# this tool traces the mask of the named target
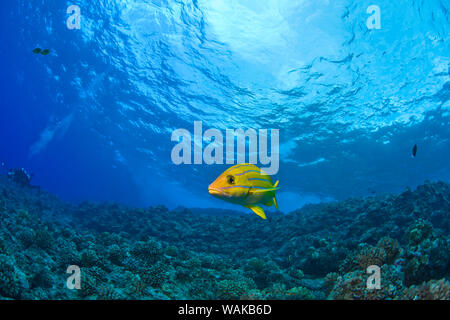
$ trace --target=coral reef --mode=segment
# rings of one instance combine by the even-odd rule
[[[450,300],[450,283],[446,280],[442,279],[440,280],[431,280],[420,285],[416,286],[412,286],[404,290],[403,297],[401,298],[408,300]]]
[[[144,208],[132,208],[110,203],[82,203],[78,205],[63,202],[56,197],[36,187],[29,187],[0,175],[0,299],[275,299],[449,299],[450,257],[449,253],[450,209],[450,186],[444,182],[427,183],[413,191],[407,190],[399,195],[384,195],[308,206],[288,214],[270,213],[266,222],[251,214],[211,209],[192,209],[180,208],[169,210],[163,206]],[[79,266],[81,274],[81,289],[70,289],[65,285],[69,275],[67,268],[72,265]],[[366,269],[374,265],[380,268],[380,289],[371,289],[366,285],[371,274]]]

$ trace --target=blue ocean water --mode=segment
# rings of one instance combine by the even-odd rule
[[[167,206],[237,208],[210,196],[206,187],[230,165],[175,165],[171,160],[171,132],[181,127],[193,132],[194,121],[201,121],[205,129],[280,129],[280,168],[275,179],[280,181],[278,201],[283,212],[291,211],[306,203],[399,191],[433,180],[450,181],[450,27],[449,2],[440,0],[420,1],[380,1],[206,0],[107,0],[87,1],[17,0],[2,2],[0,16],[0,63],[2,74],[0,97],[0,160],[8,167],[23,167],[34,174],[33,183],[69,201],[104,200],[140,206],[163,204]],[[79,5],[81,12],[80,29],[68,29],[66,22],[70,15],[66,11],[70,5]],[[380,8],[381,28],[369,29],[367,8],[373,4]],[[31,52],[37,47],[51,50],[47,56]],[[411,149],[417,143],[417,156],[412,158]]]

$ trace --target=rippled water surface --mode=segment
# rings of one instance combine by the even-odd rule
[[[172,148],[171,132],[179,127],[193,132],[194,121],[202,121],[204,129],[280,129],[280,189],[279,201],[281,210],[289,211],[305,203],[402,190],[430,180],[450,181],[450,101],[450,22],[450,4],[446,1],[387,1],[227,0],[158,1],[154,0],[20,1],[1,4],[1,63],[2,75],[0,133],[0,159],[10,166],[24,166],[35,173],[34,183],[71,200],[114,200],[136,205],[163,204],[202,207],[225,205],[207,194],[207,185],[228,166],[222,165],[173,165],[170,156]],[[71,3],[81,7],[81,30],[68,30],[66,9]],[[367,8],[375,3],[381,9],[381,29],[367,29]],[[32,54],[35,47],[50,48],[49,56]],[[410,157],[413,145],[418,144],[417,158]]]

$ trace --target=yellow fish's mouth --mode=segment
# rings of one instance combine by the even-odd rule
[[[230,197],[230,195],[229,195],[219,188],[217,188],[209,186],[208,189],[209,194],[213,195],[214,196]]]

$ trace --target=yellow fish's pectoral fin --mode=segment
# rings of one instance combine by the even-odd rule
[[[251,189],[251,193],[257,193],[268,192],[277,190],[280,188],[268,188],[266,189]]]
[[[245,205],[245,207],[250,209],[256,214],[262,218],[265,219],[267,219],[264,211],[262,208],[256,205]]]
[[[279,189],[281,189],[277,187],[277,186],[279,182],[278,179],[273,186],[272,188],[258,189],[251,189],[251,193],[257,193],[268,192],[275,191]]]

